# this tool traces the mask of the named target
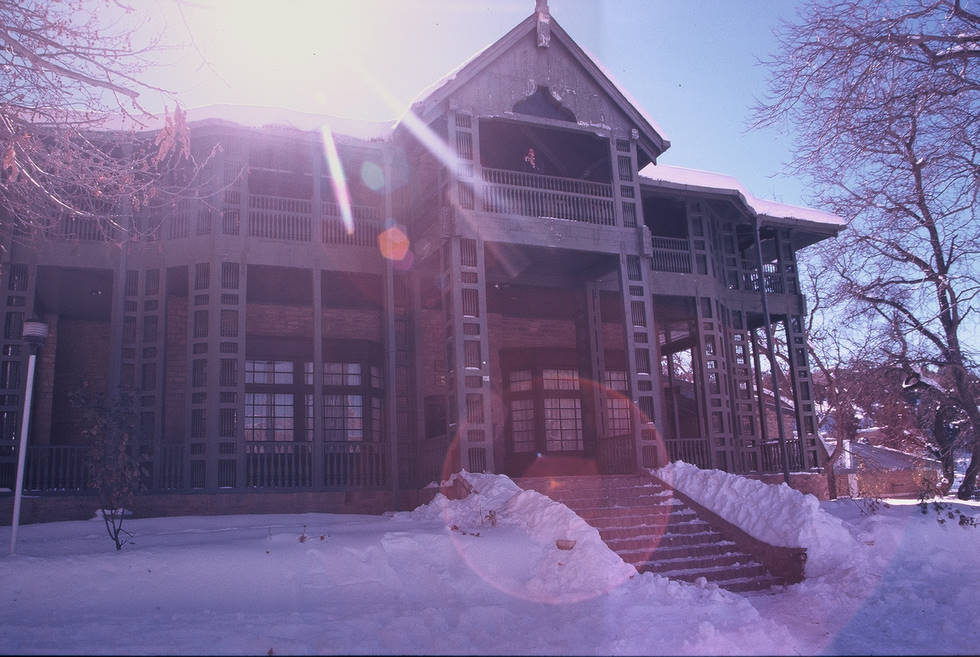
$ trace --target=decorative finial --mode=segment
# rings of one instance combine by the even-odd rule
[[[536,0],[535,12],[537,19],[537,47],[550,47],[550,22],[551,18],[547,0]]]

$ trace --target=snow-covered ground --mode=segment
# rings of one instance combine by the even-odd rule
[[[738,491],[719,479],[714,494],[745,497],[743,504],[765,505],[765,497],[804,508],[791,533],[814,550],[818,569],[803,583],[777,591],[737,596],[708,584],[686,584],[636,572],[605,547],[595,530],[562,505],[531,491],[520,491],[506,476],[468,475],[476,493],[459,502],[441,498],[413,512],[384,517],[317,514],[162,518],[127,521],[135,542],[115,553],[100,520],[22,526],[16,556],[0,557],[0,651],[7,653],[193,653],[222,654],[397,653],[695,654],[742,653],[975,653],[980,645],[980,529],[937,522],[934,510],[924,516],[914,504],[893,504],[868,514],[865,504],[847,500],[820,504],[774,487]],[[970,517],[980,518],[980,506],[955,504]],[[557,550],[556,539],[576,540],[573,550]],[[9,528],[1,529],[0,546],[9,542]]]

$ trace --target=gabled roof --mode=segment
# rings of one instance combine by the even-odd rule
[[[758,198],[753,195],[736,179],[727,175],[682,167],[650,164],[640,172],[641,183],[661,189],[718,194],[730,196],[738,201],[748,210],[771,224],[783,224],[805,228],[835,235],[846,226],[845,220],[837,215],[810,208],[791,205]]]
[[[426,123],[438,116],[440,104],[466,83],[478,75],[500,56],[529,34],[537,30],[538,15],[535,11],[501,38],[476,53],[448,74],[425,89],[411,104],[409,109]],[[652,158],[656,158],[671,145],[664,131],[639,105],[635,99],[619,85],[610,72],[596,59],[570,37],[552,16],[550,20],[551,40],[557,39],[592,78],[617,104],[639,130],[641,142],[646,142]]]

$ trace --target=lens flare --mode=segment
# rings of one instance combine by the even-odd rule
[[[404,260],[409,252],[410,241],[408,237],[401,229],[396,226],[392,226],[381,232],[378,236],[379,249],[383,257],[389,260],[396,261],[400,261]]]
[[[481,559],[479,550],[473,550],[473,535],[464,528],[453,529],[455,520],[451,515],[448,507],[444,507],[444,522],[449,530],[448,534],[459,556],[473,572],[493,587],[515,598],[555,605],[572,604],[602,595],[625,582],[628,577],[590,589],[575,589],[556,592],[530,586],[525,582],[502,579],[492,563],[486,563]],[[601,458],[597,455],[584,456],[555,453],[539,453],[521,473],[512,472],[511,477],[539,477],[547,479],[547,488],[554,491],[557,499],[561,491],[579,485],[577,476],[599,474]],[[661,543],[668,523],[671,505],[668,503],[656,511],[656,516],[646,535],[638,539],[633,551],[642,555],[641,560],[650,557]],[[466,435],[467,425],[462,422],[446,451],[440,478],[445,482],[457,471],[461,451],[460,436]],[[618,391],[588,379],[579,379],[583,396],[598,392],[604,393],[606,399],[627,399],[634,417],[641,422],[647,422],[637,406]],[[603,486],[597,494],[601,496],[609,492]],[[479,530],[481,535],[494,529],[487,527]],[[556,550],[554,559],[563,559]],[[442,490],[451,496],[450,487]]]
[[[370,189],[374,191],[381,191],[384,187],[385,182],[383,169],[375,162],[371,160],[365,160],[361,166],[360,175],[362,182]]]
[[[335,197],[339,207],[341,216],[346,232],[351,236],[354,232],[354,227],[349,192],[343,168],[330,127],[325,123],[321,128],[321,134],[324,147],[324,151]]]

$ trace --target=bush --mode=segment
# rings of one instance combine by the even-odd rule
[[[123,529],[124,517],[136,497],[142,490],[142,474],[138,458],[138,409],[135,393],[121,393],[117,396],[108,398],[102,394],[93,394],[84,389],[72,397],[72,403],[80,409],[83,420],[82,435],[89,445],[88,460],[89,485],[97,492],[102,516],[109,536],[118,550],[131,541],[131,534]]]

